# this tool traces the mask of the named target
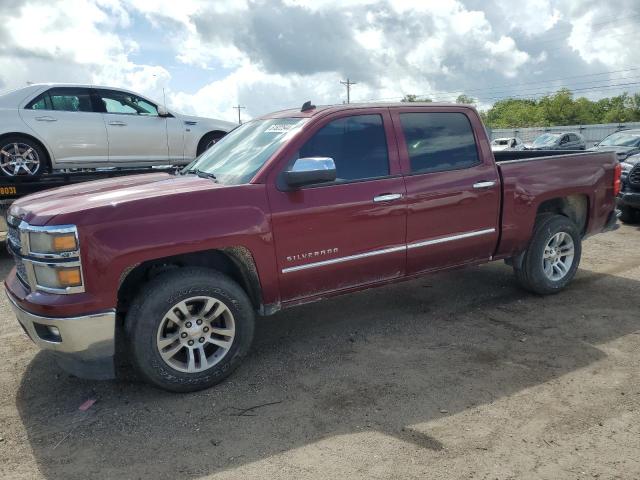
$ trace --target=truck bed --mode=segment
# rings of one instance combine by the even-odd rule
[[[615,153],[608,152],[530,151],[509,151],[494,153],[503,188],[501,217],[502,233],[497,251],[497,257],[508,257],[525,250],[536,218],[542,204],[552,204],[558,199],[569,198],[580,211],[584,212],[585,224],[580,226],[584,236],[602,231],[611,219],[611,215],[615,208],[615,198],[613,191],[615,168],[618,162]]]
[[[569,151],[571,150],[524,150],[518,151],[513,150],[509,151],[501,151],[493,152],[496,163],[501,163],[518,161],[535,160],[543,159],[551,157],[556,157],[582,155],[590,155],[594,153],[581,150]]]

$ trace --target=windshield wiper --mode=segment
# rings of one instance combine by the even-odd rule
[[[197,169],[193,169],[195,170],[184,170],[180,171],[180,175],[192,174],[196,174],[198,176],[202,178],[209,178],[215,180],[217,180],[216,176],[212,173]]]

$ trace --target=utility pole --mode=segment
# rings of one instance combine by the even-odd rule
[[[340,81],[340,83],[346,86],[347,94],[347,104],[350,103],[350,88],[351,86],[356,84],[356,82],[351,82],[348,77],[345,83],[345,81]]]
[[[233,108],[238,110],[238,124],[241,125],[242,125],[241,116],[241,109],[243,109],[247,108],[238,104],[237,106],[233,107]]]

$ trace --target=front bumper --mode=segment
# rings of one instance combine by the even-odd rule
[[[617,196],[616,200],[617,206],[626,206],[634,208],[640,209],[640,192],[624,191]]]
[[[40,316],[29,312],[20,307],[14,300],[7,290],[7,295],[17,318],[22,327],[31,339],[39,348],[53,351],[58,362],[62,368],[72,374],[82,378],[97,379],[107,379],[115,377],[114,359],[115,349],[115,311],[111,310],[84,316],[68,318],[56,318]]]

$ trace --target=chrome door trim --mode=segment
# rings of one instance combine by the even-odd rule
[[[410,249],[417,248],[453,241],[489,234],[496,232],[496,228],[489,228],[480,230],[461,233],[459,234],[406,244],[401,246],[395,246],[363,253],[316,262],[285,268],[281,270],[283,274],[340,263],[351,261],[374,256],[397,252]]]
[[[491,228],[475,231],[467,232],[449,236],[443,237],[422,241],[412,243],[407,245],[407,249],[419,248],[431,245],[453,241],[492,233],[496,232],[495,228]]]
[[[401,246],[391,247],[359,254],[336,258],[328,260],[310,263],[282,269],[282,273],[288,273],[308,269],[320,267],[364,258],[406,250],[406,244]]]

